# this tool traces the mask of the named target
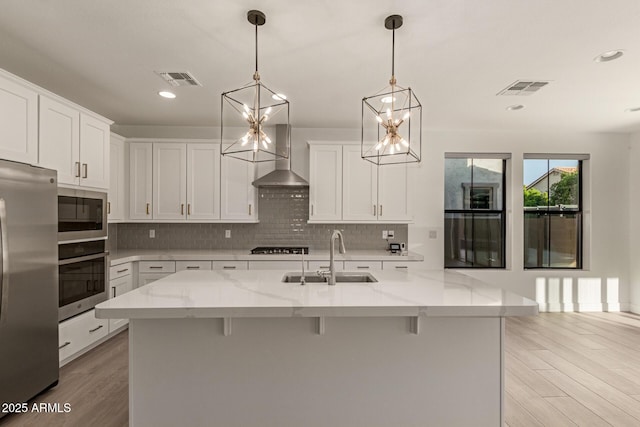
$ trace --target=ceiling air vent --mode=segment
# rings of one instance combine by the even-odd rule
[[[156,75],[157,74],[166,81],[172,86],[176,87],[183,86],[202,86],[202,84],[195,79],[195,77],[188,72],[160,72],[156,71]]]
[[[535,81],[531,80],[523,81],[525,80],[518,80],[507,87],[498,93],[497,95],[502,96],[526,96],[531,95],[546,86],[551,81],[543,81],[539,80]]]

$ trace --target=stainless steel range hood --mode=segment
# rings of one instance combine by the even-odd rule
[[[252,183],[255,187],[308,187],[309,183],[291,170],[290,165],[291,152],[288,159],[276,160],[276,170],[273,171],[259,178]],[[276,152],[287,152],[286,148],[290,127],[289,125],[276,125]]]

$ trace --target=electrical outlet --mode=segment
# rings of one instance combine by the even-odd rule
[[[388,230],[387,235],[389,239],[394,239],[394,230]]]
[[[149,232],[149,238],[155,238],[155,229],[150,229]]]
[[[231,230],[225,230],[225,238],[231,238]]]
[[[388,237],[388,232],[387,230],[383,230],[382,233],[382,237],[383,239],[387,239]]]

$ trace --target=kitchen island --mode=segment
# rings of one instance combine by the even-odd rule
[[[504,317],[537,315],[537,303],[454,272],[438,271],[373,271],[376,283],[339,283],[334,287],[323,283],[282,283],[283,271],[182,271],[96,306],[97,318],[130,318],[130,426],[212,425],[229,426],[422,426],[426,425],[499,426],[502,422]]]

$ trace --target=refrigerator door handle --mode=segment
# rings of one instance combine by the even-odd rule
[[[6,322],[6,316],[8,300],[8,285],[9,287],[8,278],[8,259],[6,221],[6,205],[4,199],[0,198],[0,264],[1,262],[0,271],[0,324]]]

